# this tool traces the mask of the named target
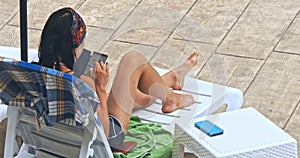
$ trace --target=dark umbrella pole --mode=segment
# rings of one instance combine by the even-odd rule
[[[28,58],[28,41],[27,24],[27,0],[20,0],[20,32],[20,36],[21,52],[21,60],[27,62]]]

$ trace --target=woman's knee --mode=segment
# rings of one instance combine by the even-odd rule
[[[126,53],[122,58],[121,62],[128,63],[130,63],[143,64],[148,62],[145,57],[138,52],[134,51],[129,51],[131,52]]]

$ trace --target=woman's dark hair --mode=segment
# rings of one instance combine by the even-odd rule
[[[74,47],[73,47],[71,30],[73,18],[69,8],[63,8],[51,14],[46,23],[44,27],[42,32],[41,39],[39,47],[39,64],[43,66],[51,68],[55,67],[55,69],[60,70],[59,63],[64,63],[69,69],[73,70],[75,51]]]

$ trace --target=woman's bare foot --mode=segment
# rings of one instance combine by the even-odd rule
[[[198,54],[199,53],[196,52],[192,53],[186,61],[186,62],[181,65],[173,70],[172,70],[169,72],[162,76],[163,80],[167,83],[167,85],[175,90],[181,90],[183,86],[185,77],[188,72],[196,65],[198,60],[197,61]]]
[[[189,94],[181,94],[173,93],[173,95],[172,97],[168,97],[166,101],[164,102],[161,110],[165,113],[169,113],[181,108],[186,107],[191,105],[195,102],[193,96]]]

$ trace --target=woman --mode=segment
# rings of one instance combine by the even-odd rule
[[[103,125],[104,131],[111,146],[116,147],[124,141],[124,132],[127,130],[132,110],[136,107],[143,107],[148,105],[153,102],[153,98],[157,98],[162,100],[162,112],[171,112],[177,109],[185,107],[194,103],[194,98],[190,95],[173,93],[170,87],[179,90],[182,88],[184,78],[187,73],[197,62],[198,53],[193,53],[185,63],[161,77],[146,60],[143,56],[136,52],[128,52],[121,60],[110,92],[107,95],[106,88],[109,77],[108,63],[99,62],[95,63],[95,68],[93,71],[92,77],[81,75],[80,78],[95,90],[100,100],[100,103],[97,109],[97,114]],[[85,43],[86,27],[82,18],[72,8],[64,8],[55,12],[50,16],[45,25],[42,34],[39,49],[39,64],[51,68],[70,74],[74,74],[73,69],[74,62],[82,53]]]

